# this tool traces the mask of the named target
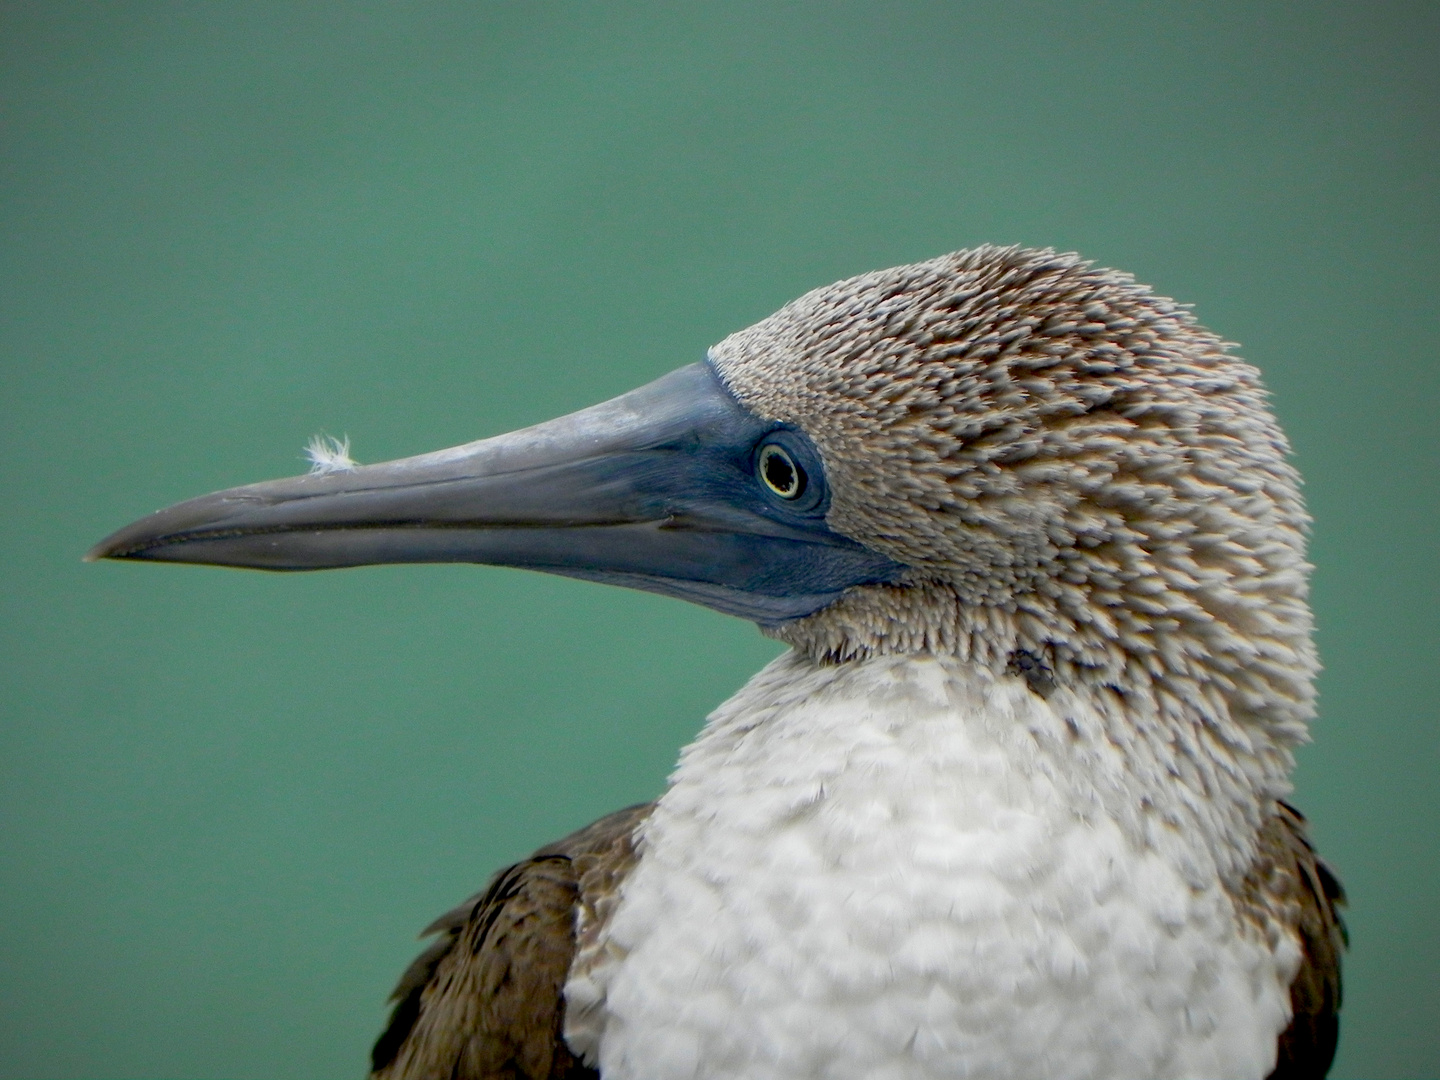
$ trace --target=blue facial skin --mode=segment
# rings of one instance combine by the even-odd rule
[[[761,419],[739,404],[708,364],[682,369],[652,385],[678,395],[687,405],[669,421],[653,426],[643,446],[576,465],[569,479],[590,492],[614,497],[637,520],[659,523],[653,531],[626,539],[637,546],[628,552],[613,549],[602,535],[586,539],[586,555],[597,567],[548,565],[526,559],[524,566],[676,596],[768,626],[814,613],[854,585],[894,581],[905,568],[830,529],[825,521],[831,497],[820,455],[807,435],[797,429]],[[793,500],[782,497],[760,477],[761,451],[769,444],[782,448],[804,478],[803,488]]]
[[[124,528],[93,549],[90,556],[291,570],[406,562],[467,562],[522,567],[676,596],[769,626],[815,613],[854,585],[895,581],[904,566],[831,530],[825,521],[831,497],[819,452],[803,431],[761,419],[737,402],[709,363],[690,365],[608,403],[512,434],[447,451],[344,471],[249,485],[178,504]],[[762,478],[765,446],[781,448],[771,481]],[[804,478],[795,486],[791,466]]]

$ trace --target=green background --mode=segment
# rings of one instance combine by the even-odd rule
[[[301,446],[313,432],[348,433],[362,462],[451,445],[579,408],[701,357],[705,347],[812,286],[988,240],[1077,249],[1187,302],[1263,369],[1308,481],[1324,678],[1315,745],[1301,752],[1297,799],[1352,894],[1340,1076],[1440,1075],[1440,818],[1436,600],[1437,142],[1440,136],[1440,5],[1273,4],[687,5],[298,4],[282,3],[0,5],[0,454],[4,480],[0,761],[0,1075],[7,1077],[355,1077],[419,927],[482,884],[492,868],[609,810],[653,795],[701,718],[777,650],[749,625],[670,600],[521,572],[449,566],[289,576],[78,561],[91,542],[145,512],[218,487],[302,471]]]

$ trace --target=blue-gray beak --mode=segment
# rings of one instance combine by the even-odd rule
[[[740,405],[707,364],[694,364],[606,403],[520,431],[417,457],[234,488],[181,503],[142,519],[101,541],[86,558],[136,559],[283,570],[304,570],[387,563],[468,562],[528,568],[665,593],[769,625],[807,615],[829,604],[851,585],[894,580],[903,567],[826,527],[829,492],[819,454],[803,432],[763,420]]]

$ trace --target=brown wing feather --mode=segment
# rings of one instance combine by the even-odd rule
[[[598,1075],[575,1059],[561,1037],[564,1012],[562,990],[576,952],[576,922],[581,912],[593,912],[633,864],[632,834],[653,808],[646,803],[615,813],[497,873],[485,890],[436,920],[423,933],[439,936],[403,974],[393,994],[394,1012],[372,1051],[373,1078],[381,1080],[587,1080]]]
[[[1319,858],[1308,841],[1304,816],[1287,804],[1280,801],[1277,812],[1261,836],[1262,853],[1273,865],[1272,887],[1292,917],[1290,921],[1303,949],[1302,965],[1291,986],[1292,1023],[1280,1037],[1277,1063],[1269,1080],[1318,1080],[1327,1074],[1337,1045],[1341,999],[1341,956],[1348,939],[1338,908],[1346,902],[1342,885],[1326,864]]]

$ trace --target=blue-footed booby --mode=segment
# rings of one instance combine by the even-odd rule
[[[1341,892],[1288,803],[1293,752],[1313,715],[1315,670],[1300,483],[1256,372],[1180,306],[1123,275],[1050,250],[984,247],[853,278],[812,292],[712,348],[705,359],[604,404],[524,430],[400,461],[356,467],[342,446],[318,447],[312,474],[225,490],[154,513],[104,540],[91,556],[294,570],[381,563],[458,561],[523,567],[665,593],[751,620],[791,647],[710,716],[655,803],[626,809],[536,852],[428,928],[436,940],[400,979],[391,1022],[372,1052],[379,1079],[603,1077],[608,1080],[1005,1077],[1323,1077],[1334,1052],[1340,996]]]

